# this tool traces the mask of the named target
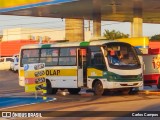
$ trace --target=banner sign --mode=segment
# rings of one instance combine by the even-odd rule
[[[45,67],[45,63],[37,63],[33,64],[24,64],[24,69],[25,85],[25,92],[30,92],[43,91],[45,89],[46,85],[46,80]]]

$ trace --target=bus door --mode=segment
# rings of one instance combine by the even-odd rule
[[[77,75],[78,79],[78,87],[83,87],[81,86],[86,87],[87,87],[87,48],[80,48],[79,50],[78,48],[77,62],[78,63],[77,65],[78,77]]]

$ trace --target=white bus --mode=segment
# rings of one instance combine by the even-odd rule
[[[19,67],[20,65],[19,72],[19,82],[20,86],[24,86],[24,74],[23,65],[33,63],[45,63],[46,75],[47,89],[47,93],[52,94],[56,94],[58,89],[68,89],[70,94],[78,94],[81,88],[85,88],[90,89],[94,91],[95,95],[101,95],[107,90],[113,90],[128,91],[137,88],[141,87],[143,85],[142,68],[139,60],[134,49],[130,44],[116,41],[100,40],[95,41],[87,42],[69,42],[49,44],[42,44],[26,45],[21,48],[20,54]],[[124,57],[123,59],[119,58],[120,54]]]

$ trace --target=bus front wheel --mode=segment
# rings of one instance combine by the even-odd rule
[[[78,94],[79,93],[81,89],[79,88],[69,88],[68,91],[70,94]]]
[[[94,90],[94,94],[98,96],[101,96],[104,92],[103,86],[101,82],[102,81],[97,80],[99,81],[95,81],[93,88]]]
[[[47,83],[47,89],[46,87],[47,93],[48,94],[56,94],[58,89],[56,88],[52,88],[51,85],[50,81],[45,82]]]
[[[157,86],[158,89],[160,89],[160,78],[159,78]]]

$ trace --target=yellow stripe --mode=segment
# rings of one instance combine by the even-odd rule
[[[60,76],[77,76],[77,69],[62,69],[64,70],[60,70]]]
[[[87,71],[87,76],[103,76],[103,71],[93,68],[88,68]]]
[[[77,76],[77,69],[47,69],[46,72],[46,76]],[[24,70],[21,69],[19,72],[19,76],[23,77],[24,75]],[[31,76],[28,78],[32,78],[34,75],[34,73],[33,72],[29,72],[29,76]]]
[[[47,69],[46,72],[46,76],[77,76],[77,69]]]

